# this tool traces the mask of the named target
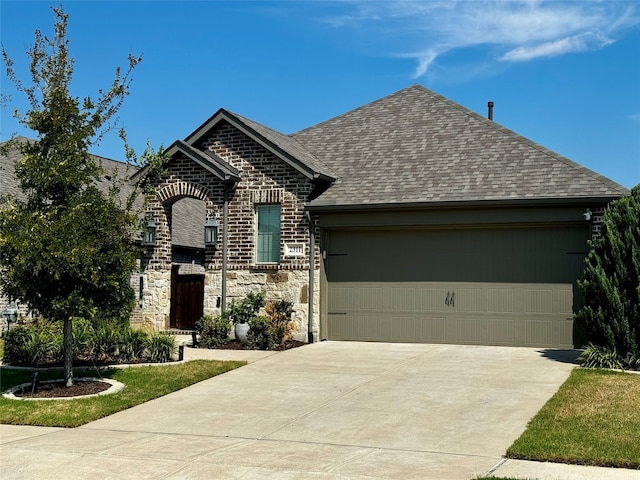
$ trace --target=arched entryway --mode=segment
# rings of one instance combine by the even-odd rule
[[[203,233],[206,214],[206,206],[203,200],[189,197],[185,197],[173,203],[171,207],[171,219],[170,223],[171,237],[171,295],[170,328],[181,330],[194,329],[196,321],[203,315],[204,297],[204,272],[205,252],[204,237]]]

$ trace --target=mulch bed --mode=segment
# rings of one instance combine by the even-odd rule
[[[24,391],[17,390],[13,396],[27,398],[49,398],[72,397],[95,394],[102,392],[110,388],[111,384],[99,381],[75,381],[73,386],[69,387],[64,387],[64,380],[53,383],[37,383],[35,394],[31,395],[31,387],[25,387]]]
[[[255,350],[247,345],[235,340],[230,340],[227,344],[215,347],[215,349],[236,350]],[[281,344],[273,348],[273,351],[281,351],[288,350],[294,348],[301,347],[307,343],[295,340],[286,340]]]

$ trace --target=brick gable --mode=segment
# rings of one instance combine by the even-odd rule
[[[301,269],[308,268],[308,257],[285,258],[283,248],[284,244],[303,243],[307,254],[308,228],[304,215],[304,202],[314,187],[307,178],[260,145],[230,125],[224,124],[215,129],[203,143],[203,147],[214,153],[241,172],[241,180],[231,196],[229,207],[229,269],[234,270],[255,267],[255,208],[256,204],[276,203],[281,205],[281,249],[280,264],[272,268],[289,269]]]

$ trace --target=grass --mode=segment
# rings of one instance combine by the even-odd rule
[[[111,395],[73,400],[29,401],[10,400],[0,396],[0,423],[22,425],[76,427],[146,402],[239,367],[247,362],[195,360],[180,364],[104,370],[99,373],[104,377],[111,378],[123,383],[125,387],[121,392]],[[31,370],[13,369],[9,367],[0,367],[0,384],[3,391],[16,385],[30,381]],[[62,378],[62,369],[42,371],[39,375],[39,380]],[[75,368],[74,377],[88,376],[95,377],[97,371]]]
[[[527,429],[508,450],[506,456],[510,458],[589,465],[640,469],[640,382],[640,375],[603,370],[575,369],[568,379],[531,421]]]

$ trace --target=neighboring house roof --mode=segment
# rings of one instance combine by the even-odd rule
[[[103,174],[99,177],[95,177],[95,183],[100,191],[106,194],[113,185],[114,181],[118,179],[122,180],[120,199],[124,202],[132,190],[132,186],[125,181],[131,174],[140,169],[125,163],[99,156],[91,155],[103,167]],[[22,157],[20,150],[13,148],[5,155],[0,155],[0,195],[10,195],[21,200],[25,200],[25,196],[20,188],[18,180],[15,174],[15,165]],[[20,136],[15,139],[21,142],[34,140]]]
[[[219,124],[226,122],[234,126],[297,170],[311,180],[319,180],[329,182],[336,180],[333,173],[319,160],[311,154],[293,138],[246,118],[223,109],[219,110],[184,140],[188,145],[196,146],[206,139],[208,133]]]
[[[414,85],[396,93],[291,135],[302,146],[337,176],[336,182],[309,205],[313,206],[423,203],[593,198],[612,199],[628,192],[624,187],[481,116],[419,85]]]

